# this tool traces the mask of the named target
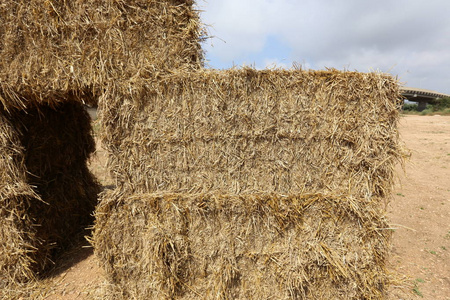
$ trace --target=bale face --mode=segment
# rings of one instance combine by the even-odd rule
[[[2,147],[7,150],[0,161],[6,166],[1,170],[4,184],[0,188],[0,201],[2,229],[0,239],[0,247],[6,250],[0,254],[0,267],[2,279],[17,280],[29,279],[51,266],[52,258],[57,252],[69,245],[74,236],[92,223],[92,212],[96,204],[99,186],[87,167],[87,161],[95,148],[89,116],[80,103],[62,103],[55,108],[44,105],[16,111],[2,112],[3,128],[2,132],[11,132],[2,141]]]
[[[0,114],[0,172],[1,176],[0,187],[0,285],[11,279],[14,281],[25,277],[30,279],[33,275],[29,267],[32,263],[32,259],[28,253],[35,251],[34,246],[36,243],[36,229],[30,226],[32,222],[29,218],[26,218],[26,212],[29,202],[39,201],[39,197],[27,183],[27,178],[23,146],[20,141],[19,134],[9,119],[4,114]],[[23,229],[29,231],[24,234]]]
[[[397,127],[400,98],[396,80],[384,74],[330,71],[272,70],[235,69],[226,71],[176,72],[149,80],[131,80],[126,83],[108,85],[99,104],[102,127],[101,139],[109,154],[108,166],[117,182],[117,190],[102,195],[97,209],[94,237],[95,250],[116,292],[104,297],[147,299],[382,299],[389,280],[385,267],[390,238],[382,201],[389,194],[393,181],[393,166],[402,156]]]
[[[109,86],[100,102],[101,120],[103,124],[102,141],[110,155],[108,165],[122,190],[139,193],[162,191],[197,193],[213,191],[229,194],[258,192],[297,193],[332,192],[336,194],[349,194],[359,197],[382,197],[388,193],[392,184],[393,165],[400,156],[397,126],[399,95],[396,80],[384,74],[329,71],[257,71],[250,69],[223,71],[204,71],[192,73],[181,73],[149,81],[134,81],[127,84]]]
[[[105,195],[96,212],[95,250],[116,290],[122,291],[121,295],[110,293],[104,297],[132,299],[382,299],[388,279],[385,268],[390,235],[383,211],[375,201],[322,195],[298,195],[282,196],[278,194],[225,195],[215,194],[136,194],[129,197],[113,193]]]
[[[7,0],[0,3],[0,87],[3,105],[23,107],[25,101],[45,102],[49,99],[65,98],[70,94],[82,101],[94,102],[103,89],[103,84],[111,80],[119,80],[137,77],[147,77],[153,74],[180,68],[197,68],[202,65],[203,55],[200,45],[203,33],[197,12],[193,8],[193,0],[140,0],[118,1],[103,0],[99,1],[85,0],[62,1],[56,0],[43,1],[39,0]],[[96,96],[91,98],[87,97],[92,93]]]

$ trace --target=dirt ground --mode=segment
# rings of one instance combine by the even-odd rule
[[[405,165],[405,172],[398,166],[399,179],[388,207],[388,215],[394,231],[392,252],[389,266],[391,270],[395,269],[408,278],[409,286],[405,289],[391,288],[389,299],[419,299],[450,300],[450,116],[402,116],[400,124],[401,137],[412,154],[410,159]],[[65,255],[51,278],[47,280],[51,286],[51,295],[45,299],[89,299],[93,297],[93,290],[98,289],[105,280],[101,269],[87,244],[83,245]],[[104,171],[105,153],[99,148],[98,157],[92,161],[91,168],[105,186],[112,183]]]
[[[405,173],[398,167],[399,181],[396,186],[388,210],[388,215],[393,228],[396,228],[393,238],[393,247],[391,255],[391,264],[397,268],[401,273],[409,276],[411,280],[413,296],[409,294],[402,297],[395,290],[392,295],[392,299],[409,299],[404,297],[408,296],[413,299],[421,299],[450,300],[450,116],[402,116],[400,123],[400,131],[402,139],[411,152],[411,159],[405,163]]]

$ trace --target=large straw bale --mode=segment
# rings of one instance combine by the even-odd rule
[[[391,232],[388,228],[383,211],[377,201],[319,194],[310,194],[283,196],[279,194],[243,194],[239,195],[205,194],[178,194],[166,193],[123,195],[116,192],[105,194],[96,212],[95,250],[113,286],[105,295],[105,299],[338,299],[383,299],[389,279],[385,267]]]
[[[113,286],[110,298],[161,299],[383,299],[389,276],[385,267],[391,232],[386,224],[383,201],[392,188],[394,164],[402,157],[397,128],[400,100],[397,80],[386,74],[339,71],[261,70],[244,68],[223,71],[201,70],[193,73],[175,72],[141,80],[135,79],[120,84],[110,83],[99,103],[103,143],[109,153],[108,166],[117,182],[117,189],[102,195],[96,211],[96,222],[93,240],[96,252]]]
[[[103,92],[103,84],[109,81],[127,79],[137,77],[145,78],[152,74],[180,68],[197,68],[202,65],[203,55],[199,42],[202,38],[203,30],[192,0],[131,0],[123,1],[101,0],[3,0],[0,4],[0,99],[4,106],[24,107],[26,102],[50,102],[69,97],[88,102],[96,102],[97,96]]]
[[[0,282],[4,283],[29,279],[52,265],[53,256],[70,244],[76,234],[80,232],[93,222],[91,215],[97,202],[99,186],[87,167],[89,157],[95,148],[89,116],[79,102],[61,103],[55,109],[46,105],[26,108],[26,110],[0,111],[0,131],[0,172],[2,180],[0,186]]]
[[[111,82],[100,102],[100,117],[103,124],[102,142],[110,154],[108,165],[121,189],[130,193],[142,193],[162,191],[185,193],[203,193],[211,191],[232,194],[259,192],[273,192],[285,194],[304,192],[310,193],[327,192],[365,197],[384,197],[391,188],[394,164],[401,155],[398,144],[397,120],[400,97],[396,80],[389,75],[378,73],[342,72],[334,70],[322,71],[233,69],[226,71],[205,70],[192,73],[181,72],[151,80],[135,80],[119,85]]]

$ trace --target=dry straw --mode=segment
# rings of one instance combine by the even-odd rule
[[[0,137],[1,141],[0,146],[0,172],[1,176],[0,185],[0,197],[1,201],[0,212],[0,277],[2,284],[8,278],[16,279],[33,276],[30,267],[32,260],[28,253],[34,251],[33,240],[36,240],[35,232],[29,225],[27,229],[28,233],[24,235],[23,228],[27,226],[23,223],[31,224],[30,220],[23,220],[27,207],[27,203],[31,200],[40,201],[39,197],[27,183],[27,177],[24,154],[24,150],[19,138],[20,136],[10,120],[7,119],[4,115],[0,114],[0,128],[1,132]]]
[[[388,279],[386,260],[391,234],[386,223],[383,200],[391,191],[394,165],[402,157],[397,128],[400,99],[396,79],[384,74],[335,71],[269,70],[260,71],[246,68],[221,71],[175,72],[150,79],[109,84],[99,103],[102,125],[102,142],[109,152],[108,165],[117,182],[117,190],[102,195],[97,209],[94,239],[95,251],[114,286],[105,297],[147,299],[381,299],[385,296]]]
[[[385,267],[391,233],[378,202],[369,200],[318,194],[310,194],[283,196],[279,194],[246,194],[240,195],[204,194],[138,194],[128,197],[108,192],[97,209],[96,220],[95,249],[114,287],[103,296],[107,299],[383,299],[389,279]]]
[[[95,104],[100,96],[101,138],[109,153],[108,165],[119,187],[113,193],[104,193],[97,209],[94,242],[96,251],[114,287],[124,298],[187,299],[197,298],[218,299],[375,299],[383,297],[387,280],[385,265],[389,236],[381,204],[392,188],[393,166],[401,157],[397,130],[399,94],[396,80],[385,74],[329,71],[235,69],[224,71],[201,70],[203,57],[199,42],[204,34],[191,0],[131,0],[125,1],[95,0],[11,0],[0,3],[0,168],[0,283],[29,279],[48,266],[53,252],[71,240],[72,234],[90,222],[89,214],[95,204],[98,187],[85,164],[94,149],[89,119],[79,102]]]
[[[98,186],[86,165],[89,156],[94,149],[90,121],[79,102],[96,105],[98,96],[102,94],[106,83],[148,77],[174,69],[197,69],[202,66],[203,54],[199,43],[203,34],[197,12],[193,8],[193,1],[175,0],[160,1],[152,0],[130,0],[124,1],[94,0],[5,0],[0,3],[0,165],[0,283],[28,279],[48,267],[53,252],[72,240],[73,234],[91,222],[91,213],[96,202]]]
[[[24,107],[24,101],[53,102],[57,99],[77,98],[77,100],[95,104],[98,96],[102,93],[104,84],[110,81],[134,78],[145,78],[153,74],[177,68],[197,68],[202,65],[202,52],[199,42],[202,38],[203,30],[199,22],[198,13],[193,8],[193,0],[129,0],[125,1],[97,0],[5,0],[0,3],[0,100],[4,106]]]
[[[111,155],[108,165],[117,181],[119,187],[132,193],[167,191],[187,193],[200,193],[212,191],[235,194],[257,192],[297,193],[302,192],[332,192],[336,194],[350,194],[359,197],[384,197],[391,188],[394,164],[400,157],[397,126],[399,101],[399,94],[396,80],[386,74],[328,71],[272,70],[237,69],[225,71],[206,70],[193,73],[179,73],[159,77],[155,80],[143,80],[109,85],[100,103],[103,144]]]

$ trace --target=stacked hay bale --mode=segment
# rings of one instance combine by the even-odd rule
[[[192,1],[174,0],[161,1],[151,0],[109,1],[76,0],[72,1],[8,0],[0,3],[0,134],[1,138],[0,153],[1,178],[0,193],[0,284],[29,279],[46,268],[51,261],[52,252],[70,242],[74,233],[92,223],[91,214],[96,203],[99,187],[86,165],[90,154],[95,150],[90,120],[81,103],[96,105],[98,97],[103,93],[106,83],[137,77],[146,78],[175,68],[184,69],[198,69],[202,64],[202,53],[199,43],[202,34],[197,14],[192,8]]]
[[[0,146],[0,168],[1,172],[0,195],[1,203],[0,249],[0,277],[2,285],[9,277],[13,279],[33,276],[30,267],[32,259],[27,254],[33,250],[33,240],[35,240],[35,232],[29,232],[28,236],[23,237],[23,228],[27,227],[22,217],[26,209],[27,202],[31,200],[39,201],[39,197],[27,183],[27,177],[26,168],[24,164],[24,150],[20,142],[20,136],[17,131],[8,119],[2,114],[0,114],[0,127],[1,133],[0,137],[1,141]]]
[[[108,168],[116,175],[118,188],[136,193],[154,191],[166,191],[195,193],[213,190],[237,194],[259,191],[286,193],[303,191],[345,193],[365,197],[385,195],[392,179],[392,165],[397,150],[395,125],[397,120],[397,87],[394,80],[387,75],[331,71],[295,71],[283,70],[261,71],[244,69],[223,71],[204,71],[193,73],[180,73],[151,80],[135,81],[123,84],[112,83],[107,89],[100,108],[103,127],[102,142],[111,154]]]
[[[129,79],[135,77],[145,78],[155,73],[178,68],[197,68],[202,65],[203,54],[199,42],[203,33],[198,20],[198,14],[192,9],[192,0],[139,0],[117,1],[102,0],[98,1],[84,0],[63,1],[57,0],[4,0],[0,5],[1,26],[0,33],[0,85],[5,94],[11,91],[18,91],[29,100],[47,101],[51,102],[55,99],[67,98],[69,93],[71,97],[84,102],[96,102],[97,97],[103,93],[103,83],[115,80]],[[9,97],[8,101],[20,107],[23,103],[16,97]]]
[[[100,102],[103,142],[110,154],[108,165],[117,181],[116,190],[103,194],[96,212],[94,239],[95,250],[111,281],[124,298],[156,299],[375,299],[384,297],[388,276],[385,268],[390,236],[382,205],[392,186],[393,166],[401,156],[397,130],[399,95],[396,80],[385,74],[329,71],[235,69],[226,71],[180,72],[150,80],[137,80],[110,84]]]

